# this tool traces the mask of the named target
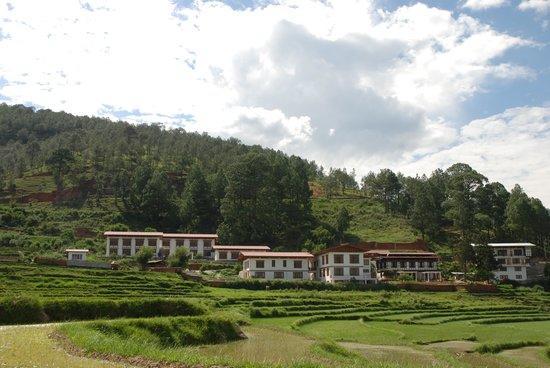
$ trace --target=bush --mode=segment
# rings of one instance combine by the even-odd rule
[[[136,261],[139,263],[143,270],[144,269],[145,269],[149,261],[153,258],[154,254],[153,248],[144,246],[139,249],[135,256]]]
[[[37,323],[48,321],[48,317],[44,312],[43,307],[39,300],[35,298],[23,296],[11,298],[5,298],[0,300],[0,323],[5,324],[14,324]]]
[[[162,299],[158,298],[150,299],[124,300],[118,301],[107,299],[62,299],[41,301],[35,298],[21,297],[5,298],[0,301],[0,324],[20,324],[53,321],[86,320],[104,318],[139,317],[172,316],[193,316],[205,314],[207,310],[205,306],[196,303],[185,299]]]
[[[189,251],[184,247],[180,247],[178,248],[177,248],[174,254],[169,257],[168,261],[170,266],[173,267],[182,267],[182,268],[186,266],[188,262],[190,257],[189,255]]]

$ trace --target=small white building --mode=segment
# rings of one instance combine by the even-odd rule
[[[86,261],[87,254],[89,253],[89,249],[66,249],[65,252],[67,255],[67,260],[70,261]]]
[[[133,256],[144,246],[151,247],[157,257],[162,258],[174,254],[177,248],[185,246],[194,257],[212,258],[212,247],[216,242],[218,238],[217,234],[193,234],[173,233],[151,232],[110,231],[109,231],[104,233],[106,240],[106,257],[113,255],[122,256]]]
[[[349,281],[357,281],[361,283],[376,283],[377,280],[375,264],[368,258],[364,258],[364,249],[348,244],[345,244],[325,249],[315,254],[315,260],[314,264],[315,272],[315,278],[318,280],[331,283]]]
[[[270,251],[270,247],[265,245],[213,245],[212,248],[214,252],[214,260],[222,262],[236,262],[238,259],[241,252],[251,251],[255,251],[264,252]]]
[[[494,251],[495,258],[499,265],[498,269],[494,270],[495,278],[499,280],[512,280],[520,282],[528,280],[527,273],[527,268],[530,267],[529,259],[532,255],[532,248],[536,246],[531,243],[487,243]],[[476,246],[474,243],[472,246]]]
[[[307,252],[278,252],[256,251],[245,251],[240,253],[239,260],[243,262],[243,269],[239,274],[240,277],[245,279],[254,278],[269,280],[277,279],[286,280],[311,280],[310,270],[314,256]]]

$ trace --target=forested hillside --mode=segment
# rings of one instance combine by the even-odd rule
[[[266,148],[245,145],[235,139],[225,140],[178,129],[168,130],[159,125],[135,125],[103,119],[2,104],[0,110],[0,198],[4,204],[0,206],[0,246],[15,243],[42,251],[58,251],[65,244],[78,241],[78,232],[88,234],[89,247],[101,247],[100,240],[92,235],[108,229],[153,229],[165,231],[218,232],[223,243],[264,243],[287,249],[317,249],[344,241],[372,240],[387,241],[404,241],[422,237],[434,245],[450,246],[457,259],[467,259],[469,242],[508,241],[532,241],[539,245],[541,254],[548,249],[550,234],[550,215],[539,199],[529,197],[518,185],[510,193],[502,184],[492,182],[469,166],[461,163],[434,172],[428,177],[407,177],[387,169],[365,176],[357,183],[355,173],[336,168],[324,170],[315,163]]]

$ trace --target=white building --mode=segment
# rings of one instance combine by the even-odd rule
[[[67,255],[67,259],[70,261],[85,261],[88,253],[89,253],[89,249],[66,249],[65,251]]]
[[[132,256],[136,254],[142,246],[146,246],[151,247],[159,258],[174,254],[177,248],[185,246],[194,257],[212,258],[212,248],[219,237],[215,234],[182,234],[178,233],[144,232],[114,231],[108,231],[103,234],[106,239],[106,256],[116,255],[119,256]]]
[[[254,278],[269,280],[277,279],[286,280],[311,280],[310,270],[314,256],[306,252],[277,252],[255,251],[245,251],[240,253],[239,260],[243,262],[243,269],[239,274],[240,277],[245,279]]]
[[[318,280],[331,283],[355,280],[362,283],[376,283],[376,271],[375,264],[368,258],[364,258],[364,249],[348,244],[341,245],[325,249],[315,254],[315,260],[314,264],[315,272],[315,278]]]
[[[264,252],[270,251],[270,247],[263,245],[213,245],[212,248],[214,252],[214,260],[222,262],[233,262],[237,261],[239,256],[241,252],[251,251],[255,251]]]
[[[494,249],[495,258],[499,264],[498,269],[494,270],[495,278],[499,280],[510,280],[519,281],[519,282],[528,280],[527,273],[527,268],[530,267],[529,259],[532,255],[532,248],[536,246],[531,243],[489,243],[488,245]]]

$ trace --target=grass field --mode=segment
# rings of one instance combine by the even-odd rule
[[[69,323],[57,328],[69,337],[72,343],[84,351],[78,356],[69,356],[47,336],[54,328],[50,326],[0,328],[0,362],[8,362],[8,366],[90,367],[117,366],[101,359],[125,358],[129,364],[137,360],[243,367],[500,367],[549,367],[550,359],[546,352],[550,345],[550,294],[529,288],[509,289],[493,295],[462,292],[446,293],[418,293],[403,291],[358,291],[250,290],[213,288],[182,281],[177,275],[127,271],[93,271],[43,267],[5,265],[0,268],[2,292],[29,294],[46,301],[71,294],[84,300],[94,297],[128,300],[152,296],[159,297],[182,296],[208,305],[209,314],[193,317],[162,318]],[[229,319],[245,333],[248,338],[235,340],[209,333],[208,323],[196,323],[203,318]],[[23,339],[28,338],[31,330],[34,343],[39,347],[40,355],[26,356]],[[126,327],[127,321],[134,321],[132,326]],[[214,324],[213,331],[221,330]]]

